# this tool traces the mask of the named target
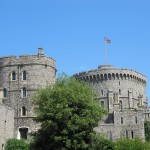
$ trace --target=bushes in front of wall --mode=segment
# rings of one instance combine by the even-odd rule
[[[29,150],[29,144],[24,140],[12,139],[8,139],[6,142],[5,146],[5,150]]]

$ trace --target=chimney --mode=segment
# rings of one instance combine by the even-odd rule
[[[44,56],[43,49],[43,48],[38,48],[38,57],[42,56],[43,54]]]

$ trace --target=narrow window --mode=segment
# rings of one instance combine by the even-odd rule
[[[101,95],[103,95],[104,94],[102,89],[101,91]]]
[[[3,97],[7,97],[7,89],[5,87],[3,90]]]
[[[104,101],[101,101],[101,107],[104,107]]]
[[[123,124],[123,117],[121,117],[121,124]]]
[[[119,101],[120,109],[123,109],[123,105],[121,100]]]
[[[126,129],[126,137],[128,140],[128,131]]]
[[[121,89],[119,89],[119,95],[121,95]]]
[[[137,123],[137,117],[135,117],[135,123]]]
[[[22,95],[23,97],[27,97],[27,91],[25,87],[24,87],[22,91]]]
[[[23,105],[22,110],[21,114],[22,113],[21,117],[22,116],[26,116],[26,109]]]
[[[22,76],[23,80],[27,80],[27,76],[26,71],[23,71]]]
[[[134,133],[132,129],[131,134],[132,140],[134,137]]]
[[[28,128],[20,128],[19,130],[21,139],[27,139]]]
[[[120,86],[120,82],[119,80],[119,84]]]
[[[14,71],[12,74],[12,80],[16,80],[16,73]]]

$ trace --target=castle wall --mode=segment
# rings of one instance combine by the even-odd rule
[[[107,124],[102,122],[101,121],[97,128],[96,126],[94,129],[97,133],[99,133],[105,137],[106,138],[112,140],[117,140],[123,138],[130,138],[128,139],[139,138],[143,140],[143,141],[145,140],[144,125],[144,116],[143,111],[127,110],[123,110],[125,111],[114,111],[114,123]]]
[[[35,106],[32,104],[31,100],[33,95],[38,89],[43,88],[52,84],[55,82],[56,68],[55,60],[54,60],[50,57],[45,56],[41,51],[36,55],[23,55],[18,57],[14,56],[8,57],[4,57],[0,58],[0,93],[2,94],[5,88],[7,91],[7,96],[1,96],[0,98],[3,104],[7,104],[6,105],[15,109],[15,126],[14,135],[16,138],[18,134],[18,130],[21,128],[27,128],[29,133],[30,131],[36,130],[37,126],[33,120],[32,120],[35,116],[33,112]]]
[[[1,104],[0,105],[0,150],[2,150],[2,147],[5,147],[2,145],[4,145],[7,139],[12,138],[13,138],[14,124],[14,111],[13,109]]]

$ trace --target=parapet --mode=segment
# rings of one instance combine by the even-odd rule
[[[52,58],[44,55],[43,53],[43,49],[41,48],[38,49],[38,54],[36,55],[24,55],[18,56],[20,57],[14,56],[0,57],[0,67],[14,66],[17,65],[33,65],[35,64],[51,66],[51,67],[56,68],[56,61]]]
[[[122,68],[118,69],[120,68],[114,68],[113,66],[109,65],[102,65],[97,67],[99,68],[97,69],[84,72],[81,72],[73,75],[75,78],[83,80],[91,80],[89,81],[97,79],[103,80],[118,79],[127,80],[125,79],[135,80],[145,83],[146,83],[146,76],[131,69]]]

